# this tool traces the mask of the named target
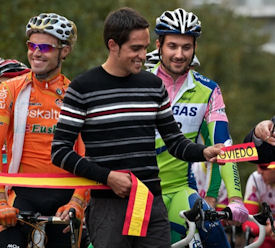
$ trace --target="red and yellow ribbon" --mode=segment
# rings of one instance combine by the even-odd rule
[[[143,183],[139,180],[131,173],[132,185],[127,208],[126,216],[122,233],[124,235],[140,236],[145,237],[146,235],[151,213],[151,209],[153,201],[153,195]]]
[[[258,160],[258,155],[257,150],[254,143],[252,143],[254,142],[246,143],[230,146],[221,148],[224,152],[224,154],[220,155],[217,156],[217,162],[225,163],[228,162],[238,162],[249,161]]]
[[[76,176],[72,174],[65,173],[61,174],[40,174],[18,173],[11,174],[7,173],[0,173],[0,185],[15,186],[25,187],[44,188],[60,188],[65,189],[88,188],[93,190],[106,189],[110,189],[110,187],[108,186],[86,178]],[[130,193],[124,225],[122,233],[124,235],[140,236],[145,237],[147,233],[147,230],[150,218],[151,211],[153,200],[153,195],[145,185],[132,173],[128,171],[120,171],[131,174],[132,183],[132,187]]]
[[[44,188],[51,188],[74,189],[79,188],[102,189],[110,189],[108,186],[86,178],[76,176],[72,174],[66,173],[46,174],[48,173],[43,174],[31,173],[0,173],[0,185],[15,186],[25,187]]]

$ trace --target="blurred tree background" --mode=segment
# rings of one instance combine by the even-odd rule
[[[274,114],[275,103],[274,99],[275,85],[275,56],[260,49],[269,37],[261,35],[262,22],[234,15],[231,11],[217,5],[204,5],[196,9],[189,9],[189,1],[179,0],[160,0],[156,1],[144,0],[65,0],[0,0],[1,6],[0,25],[1,29],[0,56],[4,58],[15,58],[27,64],[25,27],[30,17],[43,12],[54,12],[65,16],[75,22],[78,28],[78,40],[73,52],[63,64],[63,73],[72,79],[78,74],[104,62],[107,54],[107,50],[104,45],[102,35],[104,19],[109,12],[123,6],[133,7],[141,13],[149,22],[151,26],[151,44],[149,50],[154,49],[156,36],[153,31],[156,17],[166,10],[171,10],[181,7],[198,15],[202,23],[202,35],[198,40],[198,45],[196,53],[202,65],[197,70],[204,75],[214,80],[220,84],[227,108],[227,114],[229,118],[231,134],[235,143],[241,143],[246,133],[259,121],[271,118]],[[248,163],[243,163],[239,165],[243,188],[249,174],[256,167]]]

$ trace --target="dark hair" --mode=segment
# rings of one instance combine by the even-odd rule
[[[129,40],[129,35],[131,31],[139,29],[145,29],[149,27],[149,24],[146,19],[133,9],[132,8],[124,7],[110,13],[109,14],[105,20],[104,25],[104,42],[107,48],[109,49],[108,44],[108,40],[112,39],[120,46]]]

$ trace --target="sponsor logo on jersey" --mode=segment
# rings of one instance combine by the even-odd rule
[[[59,115],[59,111],[57,110],[53,110],[55,109],[47,110],[36,109],[32,110],[29,110],[28,116],[31,118],[35,118],[48,119],[53,119],[58,120]]]
[[[217,109],[215,112],[219,114],[224,115],[226,114],[225,108],[219,108],[221,109]]]
[[[237,164],[235,163],[233,163],[232,168],[233,168],[234,182],[234,189],[238,191],[241,191],[241,187],[239,174]]]
[[[2,88],[0,92],[0,109],[4,109],[6,105],[5,102],[6,97],[7,99],[8,93],[7,89],[3,88]]]
[[[63,100],[61,99],[56,99],[55,102],[57,106],[61,107],[62,103],[63,105]]]
[[[196,88],[192,88],[187,91],[187,92],[192,93],[196,92]],[[182,97],[181,99],[183,99]]]
[[[182,106],[176,105],[172,107],[173,114],[176,115],[194,116],[198,115],[197,114],[197,112],[198,108],[194,106],[192,107],[186,106]]]
[[[211,80],[196,72],[194,72],[194,75],[195,79],[199,79],[205,82],[211,82]]]
[[[8,243],[7,248],[19,248],[21,247],[15,244],[9,244]]]
[[[56,128],[56,124],[55,124],[51,126],[44,126],[39,124],[35,124],[29,125],[30,124],[26,125],[26,132],[33,133],[50,134],[54,134]]]
[[[58,95],[62,95],[62,90],[58,88],[57,87],[56,92]]]
[[[31,102],[30,101],[29,106],[42,106],[42,104],[40,103],[35,102]]]

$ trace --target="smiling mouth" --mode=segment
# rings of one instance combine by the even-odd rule
[[[176,64],[183,64],[187,61],[185,60],[178,60],[176,61],[174,60],[170,61]]]
[[[34,64],[41,64],[47,62],[45,60],[35,59],[32,60]]]

